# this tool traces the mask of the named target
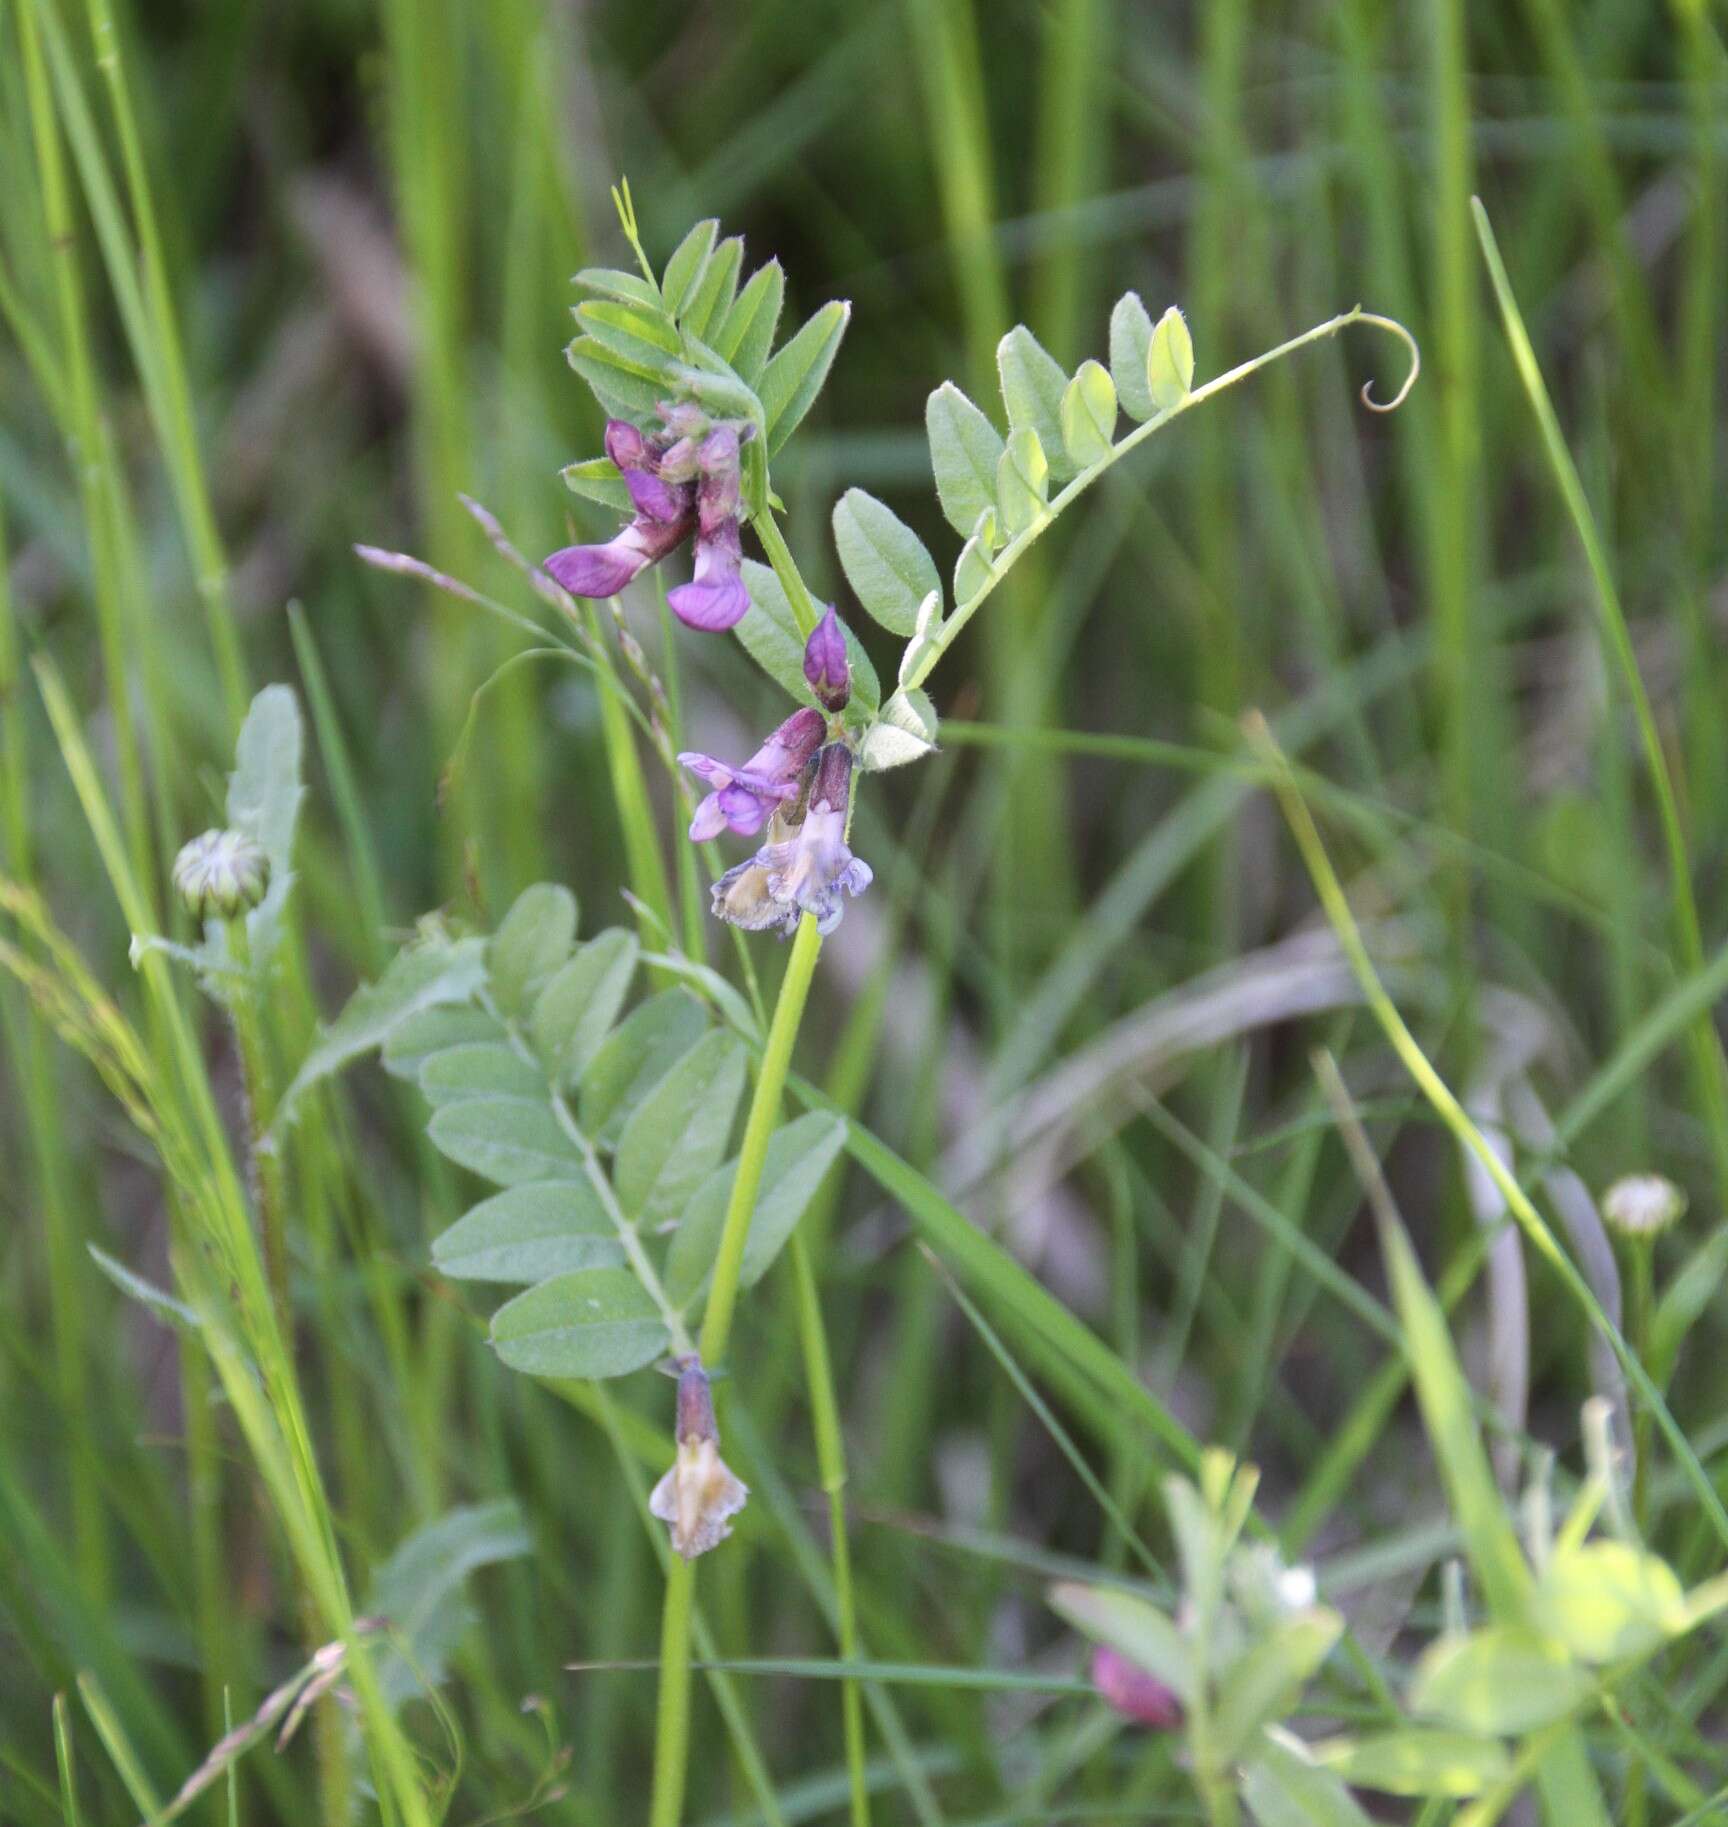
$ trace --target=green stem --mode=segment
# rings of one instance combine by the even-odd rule
[[[817,604],[801,576],[770,509],[766,509],[751,522],[777,577],[787,594],[800,637],[808,639],[820,619]]]
[[[710,1369],[723,1360],[728,1342],[749,1225],[761,1183],[768,1143],[776,1124],[794,1046],[822,942],[815,918],[807,913],[800,918],[776,1004],[743,1137],[737,1175],[733,1183],[700,1336],[701,1356]]]
[[[278,1328],[291,1351],[294,1329],[284,1227],[280,1155],[261,1146],[271,1112],[266,1108],[269,1092],[267,1056],[254,995],[257,980],[252,965],[246,916],[242,914],[226,922],[229,948],[238,971],[228,1002],[240,1059],[246,1139],[246,1165],[258,1218],[265,1272]]]
[[[1603,643],[1632,708],[1666,851],[1670,913],[1683,972],[1694,976],[1703,970],[1706,957],[1679,799],[1607,553],[1517,305],[1492,227],[1479,200],[1472,200],[1476,226],[1516,368],[1538,423],[1551,467],[1595,585]],[[1704,1013],[1689,1034],[1693,1078],[1710,1137],[1719,1191],[1728,1196],[1728,1060],[1709,1014]]]
[[[844,1442],[815,1274],[804,1235],[800,1229],[791,1236],[788,1251],[796,1287],[807,1388],[822,1486],[827,1499],[837,1614],[836,1634],[841,1661],[852,1665],[864,1659],[858,1635],[844,1497],[847,1475]],[[853,1827],[869,1827],[870,1812],[865,1765],[866,1754],[861,1688],[850,1677],[841,1684],[842,1722]]]
[[[778,1120],[790,1061],[822,941],[815,919],[806,913],[799,922],[769,1030],[728,1205],[699,1343],[702,1359],[711,1367],[723,1360],[729,1337],[749,1226],[760,1188],[768,1143]],[[690,1638],[694,1585],[694,1563],[674,1558],[668,1576],[663,1610],[653,1787],[649,1827],[678,1827],[683,1807],[689,1733]]]
[[[1648,1367],[1651,1357],[1651,1330],[1654,1307],[1653,1284],[1653,1239],[1643,1236],[1630,1238],[1624,1253],[1629,1272],[1627,1329],[1628,1341],[1639,1362]],[[1651,1417],[1647,1409],[1640,1407],[1633,1416],[1633,1515],[1638,1530],[1644,1534],[1648,1525],[1652,1437]]]

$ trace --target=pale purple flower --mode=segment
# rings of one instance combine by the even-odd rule
[[[787,718],[748,761],[736,768],[700,752],[682,752],[677,759],[712,789],[697,807],[688,832],[694,841],[705,842],[728,828],[740,836],[755,836],[779,806],[797,798],[800,778],[822,739],[825,727],[821,713],[806,706]]]
[[[692,582],[669,591],[668,602],[675,614],[688,625],[704,631],[720,631],[734,626],[750,608],[749,596],[741,575],[739,436],[733,426],[717,425],[705,437],[697,453],[699,477],[696,489],[698,526]]]
[[[675,1463],[656,1485],[649,1499],[650,1513],[669,1524],[672,1547],[683,1559],[690,1560],[713,1548],[731,1534],[731,1520],[745,1505],[749,1491],[719,1456],[718,1435],[709,1381],[698,1356],[692,1355],[676,1361],[679,1372],[675,1432],[677,1449]]]
[[[711,885],[711,910],[717,918],[749,931],[778,929],[783,937],[789,937],[796,927],[799,916],[798,906],[780,902],[770,894],[768,868],[764,860],[789,831],[783,812],[776,812],[767,830],[771,842],[754,856],[724,873]]]
[[[1146,1727],[1163,1730],[1177,1729],[1184,1721],[1181,1700],[1165,1683],[1112,1648],[1100,1646],[1094,1650],[1090,1676],[1101,1697],[1120,1714]]]
[[[842,895],[858,896],[866,890],[874,877],[870,867],[852,854],[845,840],[852,761],[850,750],[842,743],[831,744],[821,752],[805,818],[789,840],[767,846],[759,853],[770,898],[788,908],[794,925],[798,913],[813,914],[822,933],[832,932],[843,915]]]
[[[596,598],[612,596],[686,540],[697,523],[695,488],[668,480],[661,472],[660,451],[634,424],[617,419],[608,421],[605,437],[606,452],[622,475],[636,512],[634,519],[607,543],[568,547],[549,556],[544,565],[549,574],[572,595]]]
[[[831,605],[808,638],[804,654],[803,669],[805,678],[820,703],[833,714],[844,709],[850,698],[850,667],[844,635],[835,610]]]

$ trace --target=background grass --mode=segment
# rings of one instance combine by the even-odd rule
[[[1508,1475],[1527,1436],[1576,1457],[1578,1401],[1613,1381],[1566,1286],[1503,1237],[1465,1295],[1495,1204],[1411,1094],[1313,926],[1309,883],[1237,753],[1236,718],[1261,707],[1295,757],[1406,1015],[1481,1123],[1518,1130],[1524,1181],[1589,1268],[1576,1190],[1656,1167],[1692,1191],[1692,1214],[1657,1257],[1658,1296],[1689,1265],[1653,1370],[1710,1477],[1728,1440],[1716,1359],[1728,1136],[1709,1010],[1722,978],[1723,882],[1723,19],[1702,0],[1136,7],[1113,0],[686,6],[396,0],[186,8],[0,3],[0,855],[52,924],[6,926],[26,961],[68,937],[135,1028],[169,1135],[241,1120],[233,1042],[205,1003],[128,970],[128,926],[176,931],[165,874],[179,843],[216,820],[239,711],[259,683],[293,682],[314,728],[292,951],[263,1045],[280,1084],[312,1029],[426,907],[492,920],[529,880],[570,880],[590,930],[622,916],[618,888],[690,900],[664,783],[584,672],[526,663],[484,696],[461,779],[435,794],[476,689],[521,641],[483,616],[354,561],[354,541],[410,549],[504,597],[516,587],[455,499],[478,496],[530,554],[603,524],[555,475],[598,445],[598,416],[562,359],[573,270],[622,251],[606,187],[627,172],[655,254],[708,213],[787,267],[790,313],[849,296],[853,325],[821,405],[776,471],[805,573],[837,590],[826,512],[847,483],[869,486],[946,553],[921,428],[924,394],[947,375],[989,398],[996,337],[1024,318],[1068,367],[1099,352],[1118,292],[1187,307],[1204,377],[1358,301],[1412,325],[1426,374],[1397,418],[1370,420],[1354,391],[1401,358],[1369,339],[1330,342],[1185,419],[1112,475],[993,600],[935,682],[950,738],[934,762],[867,786],[858,835],[880,884],[826,949],[797,1065],[1018,1258],[1107,1344],[1086,1370],[983,1260],[966,1308],[907,1235],[917,1196],[849,1171],[804,1234],[839,1385],[864,1648],[885,1661],[1072,1675],[1075,1653],[1040,1602],[1043,1577],[1083,1560],[1146,1571],[1110,1509],[1164,1549],[1149,1491],[1185,1433],[1233,1445],[1266,1467],[1259,1506],[1348,1612],[1371,1670],[1431,1611],[1447,1516],[1401,1373],[1359,1191],[1306,1060],[1321,1041],[1339,1056],[1455,1323]],[[83,1819],[124,1820],[143,1783],[163,1796],[321,1640],[305,1607],[325,1569],[363,1610],[392,1549],[455,1506],[516,1500],[528,1548],[476,1573],[444,1703],[402,1714],[414,1785],[470,1822],[531,1802],[570,1822],[638,1819],[652,1728],[652,1675],[563,1668],[654,1655],[661,1576],[638,1500],[665,1458],[666,1388],[646,1376],[573,1406],[502,1372],[425,1251],[466,1190],[424,1148],[413,1103],[368,1069],[302,1128],[289,1221],[295,1330],[281,1372],[303,1392],[314,1464],[278,1474],[200,1351],[103,1277],[89,1244],[160,1284],[197,1275],[196,1212],[245,1214],[236,1189],[165,1178],[94,1073],[10,983],[0,990],[0,1817],[73,1819],[56,1767],[56,1692]],[[1083,1698],[927,1684],[867,1689],[868,1748],[883,1819],[1140,1818],[1188,1804],[1165,1747],[1112,1736]],[[730,1423],[752,1510],[704,1589],[706,1655],[832,1656],[827,1526],[790,1263],[740,1315]],[[745,1674],[697,1706],[696,1814],[820,1819],[846,1807],[838,1690],[800,1676]],[[1658,1753],[1714,1792],[1725,1658],[1697,1639],[1624,1695],[1635,1747],[1604,1724],[1594,1755],[1629,1811]],[[636,623],[691,738],[728,752],[776,708],[736,647],[666,632],[646,601]],[[239,1766],[243,1818],[328,1819],[359,1780],[327,1704],[320,1739]],[[1468,210],[1482,196],[1580,477],[1569,504],[1515,370]],[[1575,516],[1597,524],[1679,821],[1678,870]],[[1669,1460],[1656,1461],[1647,1522],[1690,1578],[1716,1570],[1720,1548]],[[1681,877],[1698,903],[1699,953],[1672,924]],[[647,792],[660,851],[618,807]]]

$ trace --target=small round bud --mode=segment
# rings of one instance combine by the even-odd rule
[[[254,840],[239,831],[211,829],[185,845],[178,854],[172,869],[172,882],[194,919],[231,918],[260,904],[269,887],[270,867],[268,856]]]
[[[1686,1193],[1665,1177],[1652,1172],[1624,1176],[1609,1187],[1602,1200],[1602,1216],[1612,1227],[1627,1237],[1654,1237],[1672,1226],[1686,1210]]]

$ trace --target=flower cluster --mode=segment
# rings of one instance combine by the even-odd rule
[[[712,887],[716,917],[750,930],[774,929],[789,937],[807,911],[825,934],[839,924],[844,896],[862,894],[873,878],[868,866],[853,856],[846,842],[853,756],[837,721],[851,699],[851,672],[844,631],[831,607],[808,638],[803,663],[804,676],[819,706],[795,711],[739,766],[693,751],[677,758],[708,787],[688,830],[693,841],[706,842],[726,831],[749,838],[766,831],[766,840],[753,858],[727,871]],[[635,516],[609,542],[555,551],[544,563],[548,574],[573,596],[609,597],[695,534],[693,580],[668,592],[668,603],[685,624],[704,631],[724,631],[741,621],[751,600],[741,574],[741,448],[755,430],[750,423],[715,422],[693,402],[660,405],[661,432],[651,437],[624,419],[608,421],[604,443],[629,492]]]
[[[712,906],[717,917],[749,930],[775,929],[790,937],[803,913],[813,914],[823,934],[833,930],[843,915],[843,895],[861,895],[873,879],[870,867],[852,854],[846,842],[853,756],[844,739],[834,736],[821,711],[804,707],[787,719],[742,766],[734,767],[706,754],[686,752],[678,759],[712,789],[698,806],[689,831],[700,842],[727,830],[752,837],[767,827],[767,840],[752,858],[727,871],[712,886]],[[808,640],[803,667],[813,692],[832,715],[843,711],[850,697],[850,665],[837,616],[830,607]]]
[[[750,601],[741,574],[740,499],[740,453],[754,426],[713,421],[689,402],[660,405],[663,433],[650,438],[627,420],[609,420],[605,435],[606,453],[621,474],[635,511],[633,519],[608,543],[564,548],[545,560],[545,569],[567,592],[580,597],[610,597],[696,534],[693,581],[670,590],[667,602],[686,625],[708,632],[732,628],[746,613]]]

